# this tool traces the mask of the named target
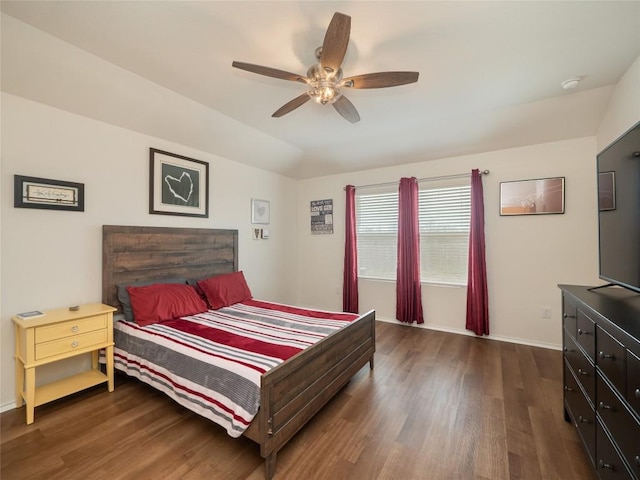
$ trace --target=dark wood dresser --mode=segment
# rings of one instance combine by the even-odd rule
[[[559,285],[562,291],[563,319],[564,407],[565,419],[575,425],[591,460],[601,479],[640,479],[640,294],[616,286],[592,290],[585,286]]]

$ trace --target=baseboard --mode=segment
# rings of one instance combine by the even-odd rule
[[[536,347],[561,351],[563,346],[559,345],[532,341],[525,339],[492,335],[478,337],[480,338],[488,340],[500,341],[508,343],[512,343]],[[401,324],[395,319],[381,318],[377,316],[375,319],[383,322],[397,324],[430,330],[476,337],[474,333],[468,330],[448,327],[443,327],[435,325],[423,324]]]
[[[10,402],[0,405],[0,413],[10,410],[14,409],[16,408],[16,404],[15,401],[11,401],[13,402]]]

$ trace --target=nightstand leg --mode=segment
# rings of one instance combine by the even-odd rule
[[[105,348],[106,362],[106,372],[108,379],[108,391],[113,393],[114,389],[114,363],[113,350],[113,346],[109,346]]]
[[[99,352],[100,351],[96,350],[92,352],[91,353],[92,361],[91,359],[92,365],[92,369],[94,370],[98,370],[99,368],[99,361],[98,363],[99,357]]]
[[[32,424],[34,421],[35,392],[35,368],[26,368],[25,371],[25,387],[26,396],[25,400],[26,404],[26,421],[27,425]]]
[[[16,404],[16,408],[22,407],[23,403],[24,381],[25,372],[23,362],[17,357],[15,357],[15,384]]]

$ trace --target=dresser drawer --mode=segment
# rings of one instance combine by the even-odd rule
[[[597,453],[596,467],[600,480],[615,480],[622,479],[626,480],[630,479],[633,480],[633,476],[628,471],[623,461],[619,455],[609,437],[598,420],[597,429]]]
[[[106,328],[83,334],[75,335],[65,338],[37,344],[35,346],[35,360],[41,360],[50,357],[65,354],[70,352],[77,351],[93,346],[106,343],[107,339],[107,333]]]
[[[576,325],[576,313],[577,309],[576,305],[571,302],[565,297],[563,297],[563,326],[568,332],[571,336],[575,337],[577,328]]]
[[[596,363],[599,368],[618,391],[623,395],[626,391],[626,371],[625,367],[626,361],[626,350],[624,346],[610,335],[604,330],[598,326],[596,330],[597,347],[598,353],[596,359]]]
[[[565,405],[574,423],[577,428],[589,455],[590,459],[594,464],[596,443],[595,430],[595,413],[589,402],[584,395],[571,371],[565,362],[565,390],[564,395]]]
[[[577,346],[573,339],[567,336],[565,338],[565,350],[564,355],[580,384],[592,402],[594,402],[595,396],[595,389],[596,385],[595,378],[595,367],[591,364],[589,360]]]
[[[636,415],[640,418],[640,359],[630,351],[628,349],[626,353],[627,357],[627,385],[626,398],[631,408],[635,411]]]
[[[106,328],[108,321],[107,314],[87,318],[83,318],[56,323],[51,325],[41,326],[35,328],[35,342],[36,344],[53,340],[60,339],[74,335],[85,333]]]
[[[640,465],[636,459],[640,454],[640,423],[624,405],[600,374],[598,374],[597,385],[598,404],[597,409],[599,415],[615,440],[624,457],[635,473],[640,479]]]
[[[576,335],[576,339],[587,355],[595,363],[595,323],[583,312],[579,309],[577,309],[577,315],[576,322],[577,328]]]

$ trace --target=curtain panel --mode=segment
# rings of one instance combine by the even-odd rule
[[[397,272],[396,289],[396,317],[400,322],[411,323],[416,322],[420,324],[424,322],[421,295],[420,268],[420,243],[418,197],[418,183],[415,177],[401,179],[399,187],[398,214]]]
[[[471,213],[469,247],[468,264],[468,278],[466,320],[466,329],[473,331],[477,335],[489,335],[489,327],[488,298],[486,272],[485,249],[484,216],[483,189],[481,176],[478,169],[473,169],[471,177]]]
[[[359,308],[358,289],[357,243],[356,226],[355,201],[355,188],[352,184],[345,186],[346,196],[345,245],[343,277],[343,312],[358,313]]]

